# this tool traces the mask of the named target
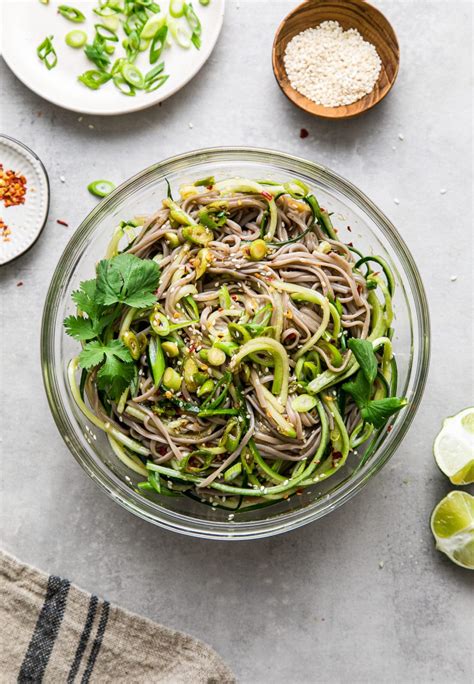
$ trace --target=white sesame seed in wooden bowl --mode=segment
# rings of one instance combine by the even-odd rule
[[[375,106],[388,94],[396,79],[399,67],[399,47],[396,35],[391,25],[382,13],[364,0],[306,0],[284,18],[277,30],[274,41],[272,55],[273,68],[276,79],[284,94],[301,109],[316,116],[331,119],[343,119],[357,116]],[[355,64],[355,80],[360,82],[360,93],[355,95],[356,101],[345,103],[352,98],[342,92],[345,88],[338,88],[338,73],[336,65],[327,83],[328,92],[322,96],[317,74],[319,65],[315,62],[314,69],[308,68],[308,60],[311,60],[310,37],[315,35],[314,31],[304,34],[308,30],[323,26],[317,33],[333,49],[337,42],[333,36],[339,29],[334,24],[328,25],[323,22],[337,22],[345,32],[352,28],[359,32],[360,38],[352,33],[348,48],[347,60]],[[320,50],[314,49],[314,60],[319,60]],[[341,102],[336,106],[326,106],[323,102]],[[380,61],[380,69],[378,72],[378,61],[373,49],[374,47]],[[334,64],[338,63],[337,56],[332,55]],[[313,99],[303,94],[300,90],[312,95]],[[371,73],[375,82],[372,88],[367,92],[372,84]],[[353,87],[351,92],[357,93],[357,87]],[[298,49],[302,58],[298,61]],[[297,35],[298,41],[291,43]],[[340,50],[346,49],[340,44]]]

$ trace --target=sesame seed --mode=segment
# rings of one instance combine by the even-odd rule
[[[393,200],[396,205],[399,205],[400,204],[400,200],[398,198],[394,198],[394,200]]]
[[[355,28],[344,31],[342,26],[336,21],[325,21],[315,28],[309,28],[294,36],[286,48],[284,59],[285,68],[292,87],[318,104],[328,107],[351,104],[372,91],[381,69],[381,61],[374,46],[363,39],[360,33]]]
[[[457,280],[457,275],[452,275],[450,278],[451,281],[453,282]]]

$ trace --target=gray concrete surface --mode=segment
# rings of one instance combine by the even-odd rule
[[[296,110],[281,94],[272,77],[270,54],[274,29],[295,1],[229,0],[224,29],[211,60],[189,86],[160,107],[118,118],[83,118],[48,104],[31,93],[1,63],[1,129],[35,149],[49,170],[52,193],[50,220],[34,250],[1,271],[2,461],[2,546],[25,561],[60,575],[121,605],[207,641],[228,660],[242,683],[437,682],[467,683],[472,676],[472,577],[435,551],[428,524],[431,509],[450,487],[432,462],[431,445],[443,417],[472,403],[472,245],[471,168],[472,3],[454,0],[434,2],[378,2],[396,28],[401,45],[401,72],[394,91],[383,104],[360,119],[338,123],[315,120]],[[86,190],[87,182],[100,176],[121,181],[158,159],[193,148],[229,144],[266,145],[323,162],[361,187],[395,222],[415,256],[425,282],[432,314],[433,347],[431,371],[423,403],[405,442],[391,462],[359,496],[327,518],[290,534],[259,542],[232,544],[194,540],[159,530],[131,516],[99,492],[69,454],[50,417],[40,375],[39,352],[40,317],[47,287],[58,258],[76,226],[95,203]],[[298,136],[302,126],[311,133],[304,141]],[[68,220],[69,229],[56,224],[56,218]]]

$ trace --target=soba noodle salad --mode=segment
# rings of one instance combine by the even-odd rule
[[[392,350],[394,278],[387,263],[380,256],[364,255],[340,241],[328,213],[301,179],[285,183],[237,178],[217,181],[212,176],[179,188],[179,200],[169,191],[158,210],[149,217],[120,223],[94,276],[71,295],[78,312],[64,320],[67,333],[82,343],[82,350],[69,364],[68,375],[72,393],[79,408],[96,427],[104,431],[116,456],[143,480],[136,485],[146,497],[187,496],[208,504],[235,510],[270,504],[297,494],[337,473],[350,458],[352,471],[369,459],[377,437],[391,416],[405,406],[407,400],[396,396],[397,374]]]

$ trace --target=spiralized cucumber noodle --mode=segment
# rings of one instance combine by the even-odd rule
[[[154,307],[134,309],[124,305],[117,320],[108,327],[108,339],[121,339],[127,347],[138,344],[137,377],[117,400],[106,395],[97,385],[97,368],[82,371],[82,396],[77,377],[78,358],[70,363],[69,376],[74,397],[85,414],[107,434],[116,456],[144,478],[137,490],[158,502],[162,496],[188,496],[208,504],[237,510],[272,503],[301,492],[338,472],[350,457],[354,469],[370,456],[371,443],[380,430],[362,417],[353,397],[342,387],[360,368],[348,344],[353,338],[370,340],[377,358],[377,374],[371,399],[390,397],[396,393],[396,370],[391,347],[393,276],[381,257],[365,256],[339,240],[330,216],[303,182],[278,183],[237,178],[215,182],[213,177],[180,188],[180,201],[164,198],[163,206],[133,229],[130,225],[117,229],[105,257],[111,259],[129,238],[123,252],[156,261],[161,271]],[[158,357],[159,373],[152,367]]]

